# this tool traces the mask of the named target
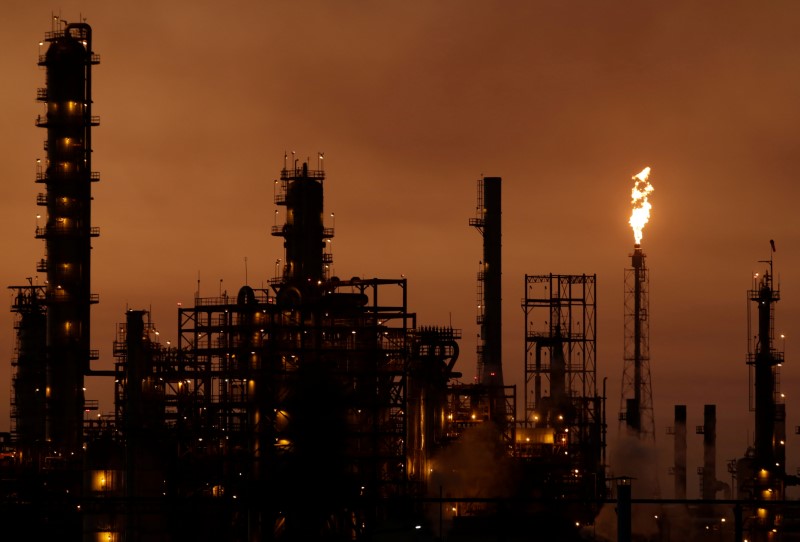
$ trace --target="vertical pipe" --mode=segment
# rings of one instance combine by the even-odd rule
[[[674,469],[675,499],[686,499],[687,473],[687,445],[686,422],[687,410],[686,405],[674,405]]]
[[[627,423],[629,427],[638,433],[641,429],[641,401],[642,385],[641,324],[642,313],[641,308],[642,284],[644,265],[644,256],[640,245],[636,243],[632,257],[632,265],[634,272],[634,312],[633,316],[634,332],[634,377],[633,381],[634,395],[633,402],[630,406],[627,413]]]
[[[632,536],[632,528],[631,521],[632,517],[631,510],[631,480],[627,478],[618,479],[617,490],[617,524],[618,542],[631,542]]]
[[[716,497],[716,486],[717,482],[716,473],[716,405],[710,404],[704,405],[704,427],[703,431],[704,455],[702,498],[705,500],[714,500]]]
[[[757,467],[766,469],[771,473],[774,468],[774,451],[773,447],[775,414],[773,365],[774,361],[771,351],[771,320],[773,297],[771,275],[766,272],[756,296],[751,296],[752,300],[758,303],[758,345],[755,360],[755,443]]]
[[[785,476],[786,454],[785,441],[786,443],[786,407],[785,403],[775,403],[774,439],[774,457],[779,477]]]
[[[127,540],[135,540],[140,530],[140,517],[137,497],[141,496],[138,485],[140,475],[142,474],[138,468],[143,461],[142,450],[143,439],[144,409],[142,387],[146,372],[146,356],[144,340],[144,311],[129,310],[126,315],[126,337],[125,390],[123,428],[126,441],[124,450],[125,466],[125,476],[126,516],[125,527]]]
[[[484,315],[481,332],[484,351],[484,363],[483,384],[489,387],[490,412],[493,420],[504,428],[506,421],[506,414],[502,365],[502,311],[501,272],[501,177],[485,177],[483,181],[484,198],[483,220],[484,284]]]

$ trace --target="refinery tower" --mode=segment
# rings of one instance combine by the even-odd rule
[[[31,453],[45,445],[51,457],[61,457],[66,460],[79,454],[82,449],[83,417],[87,405],[84,399],[84,376],[90,372],[90,360],[97,358],[97,352],[90,347],[90,307],[99,300],[90,290],[91,239],[99,235],[98,229],[91,224],[92,183],[99,181],[99,174],[92,171],[91,131],[100,122],[92,113],[91,80],[92,67],[100,61],[92,51],[92,29],[85,23],[69,24],[55,17],[52,30],[45,34],[46,52],[39,57],[39,65],[46,67],[46,87],[37,90],[37,99],[44,104],[44,112],[36,118],[36,125],[46,129],[45,160],[37,160],[36,182],[44,185],[45,190],[37,195],[37,205],[45,208],[44,225],[37,224],[36,237],[45,241],[45,257],[38,262],[36,270],[46,274],[45,285],[37,285],[30,278],[27,285],[10,287],[15,292],[13,310],[18,313],[16,370],[14,382],[14,422],[12,429],[18,442],[23,443]]]

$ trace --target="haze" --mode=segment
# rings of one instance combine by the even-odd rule
[[[342,1],[120,2],[62,1],[58,13],[69,22],[84,16],[94,29],[94,48],[102,60],[93,72],[94,111],[102,120],[93,133],[94,165],[103,178],[94,188],[93,222],[102,232],[93,245],[93,291],[101,295],[93,311],[93,346],[102,352],[98,369],[111,367],[115,327],[128,307],[151,309],[163,341],[176,339],[177,303],[192,304],[199,273],[201,294],[235,293],[245,280],[258,287],[275,274],[275,261],[283,256],[280,240],[268,236],[274,222],[273,185],[287,152],[303,159],[325,152],[326,210],[335,212],[334,274],[343,277],[409,277],[409,305],[421,324],[452,325],[464,331],[458,368],[468,377],[475,373],[476,279],[482,240],[466,222],[475,214],[476,180],[482,175],[503,177],[504,349],[506,383],[516,383],[521,404],[524,317],[520,308],[524,274],[598,274],[598,381],[608,377],[609,446],[614,449],[622,365],[623,269],[629,266],[634,237],[629,227],[631,176],[651,165],[652,210],[642,243],[650,270],[651,363],[658,442],[668,451],[673,403],[688,404],[688,426],[701,425],[703,403],[718,404],[718,462],[741,456],[752,437],[752,417],[748,410],[746,292],[776,241],[775,265],[783,298],[777,306],[776,335],[785,334],[787,353],[780,386],[787,395],[788,473],[798,466],[800,402],[793,397],[800,375],[792,344],[800,334],[800,242],[797,225],[800,59],[799,6],[796,2],[617,2]],[[37,212],[34,166],[46,134],[34,126],[36,87],[44,87],[44,71],[36,66],[38,43],[50,28],[51,4],[13,0],[4,4],[4,31],[0,36],[0,104],[3,194],[0,210],[5,256],[0,271],[2,285],[23,284],[44,254],[44,243],[33,238]],[[12,359],[14,336],[10,292],[0,314],[0,352]],[[101,399],[101,411],[113,411],[111,382],[89,378],[87,397]],[[7,430],[11,364],[0,370],[0,430]],[[690,473],[700,462],[701,438],[689,433]],[[690,496],[697,496],[697,480],[689,477]],[[672,455],[666,454],[658,468],[666,472]]]

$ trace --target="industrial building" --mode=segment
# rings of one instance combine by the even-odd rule
[[[598,386],[596,274],[525,274],[521,306],[524,319],[524,388],[522,398],[504,376],[501,307],[502,244],[501,177],[482,177],[478,182],[477,213],[468,223],[480,233],[483,242],[477,296],[479,341],[474,378],[463,378],[459,362],[461,330],[448,325],[421,325],[408,302],[409,279],[332,275],[334,228],[324,220],[324,168],[285,155],[274,195],[275,205],[285,208],[285,222],[272,228],[271,235],[283,245],[283,256],[267,286],[242,285],[236,294],[201,297],[198,286],[193,305],[177,308],[177,344],[163,344],[148,310],[120,310],[112,370],[96,370],[91,364],[100,357],[91,344],[90,309],[99,299],[91,290],[91,240],[100,233],[91,223],[92,185],[101,176],[91,170],[92,130],[100,121],[92,113],[92,68],[100,62],[92,47],[92,27],[56,19],[39,64],[46,68],[46,86],[36,93],[46,110],[35,123],[46,130],[46,158],[35,178],[45,189],[37,198],[47,217],[35,236],[45,241],[45,256],[35,266],[48,277],[43,286],[31,280],[12,287],[15,334],[11,437],[1,466],[0,518],[10,531],[25,529],[30,539],[104,541],[243,540],[528,540],[533,532],[544,539],[579,540],[603,508],[618,505],[619,540],[630,540],[630,479],[620,481],[615,495],[607,463],[605,384]],[[796,481],[785,470],[785,409],[776,386],[783,354],[774,348],[774,304],[780,297],[770,271],[757,279],[749,298],[758,305],[758,337],[748,358],[754,374],[755,448],[736,466],[739,498],[736,540],[777,540],[785,522],[784,487]],[[626,348],[620,420],[637,437],[648,442],[656,436],[649,367],[648,278],[639,230],[625,287]],[[707,505],[723,487],[716,477],[714,407],[705,410],[703,499]],[[686,406],[675,409],[675,501],[686,501]],[[100,376],[114,392],[114,414],[99,414],[96,402],[84,398],[86,376]],[[492,466],[475,469],[460,453],[482,452]]]

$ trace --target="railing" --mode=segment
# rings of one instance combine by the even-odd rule
[[[47,204],[47,199],[46,194],[42,193],[38,193],[37,196],[36,200],[36,204],[40,206],[46,206]]]
[[[56,118],[49,118],[46,113],[45,115],[37,115],[35,122],[36,127],[48,127],[51,122],[56,122],[62,119]],[[89,126],[99,126],[100,122],[100,116],[96,115],[89,116]]]
[[[41,259],[37,262],[36,267],[36,271],[39,272],[46,272],[47,270],[47,260],[45,259]]]
[[[46,171],[37,171],[36,176],[36,183],[47,183],[49,179]],[[90,182],[96,182],[100,181],[101,177],[100,172],[93,171],[95,172],[90,172],[89,177]],[[37,198],[37,205],[46,205],[47,202],[45,194],[40,194]],[[74,177],[71,173],[69,177]]]
[[[290,169],[286,168],[282,169],[281,174],[281,180],[289,180],[299,178],[317,179],[322,180],[325,178],[325,174],[324,170],[314,170],[307,168],[304,172],[302,167],[295,167]]]
[[[55,225],[48,227],[37,227],[35,231],[35,237],[38,239],[45,238],[51,235],[66,236],[79,236],[86,233],[86,229],[81,229],[71,226],[64,226]],[[90,227],[88,232],[90,237],[98,237],[100,234],[100,227]]]

